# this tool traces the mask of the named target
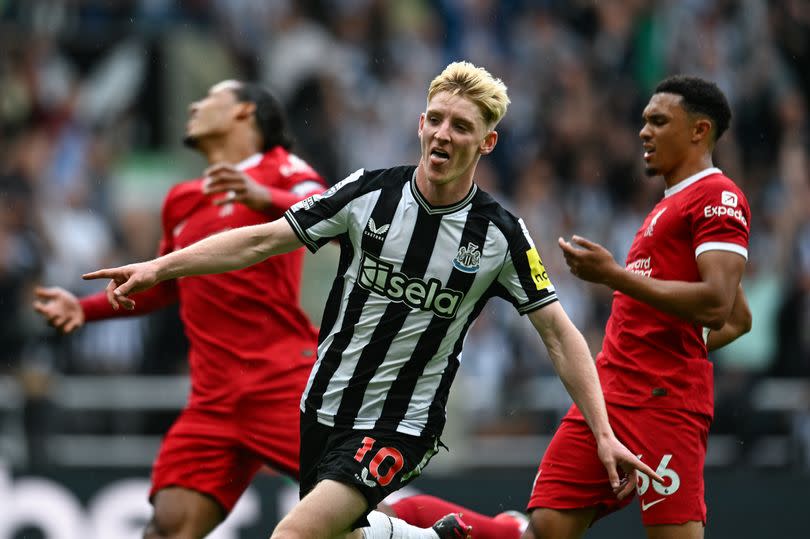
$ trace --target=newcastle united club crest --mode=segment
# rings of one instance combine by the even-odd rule
[[[474,273],[478,271],[480,262],[481,253],[478,246],[470,241],[467,246],[463,246],[459,248],[457,255],[453,261],[454,268],[466,273]]]

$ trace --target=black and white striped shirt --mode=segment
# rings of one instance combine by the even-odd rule
[[[507,299],[522,315],[554,302],[557,296],[523,222],[501,207],[491,196],[474,186],[465,198],[454,205],[437,207],[427,202],[416,187],[414,165],[374,171],[359,170],[325,192],[301,201],[284,214],[300,240],[313,252],[331,240],[340,240],[341,252],[337,274],[325,307],[319,339],[318,357],[302,398],[302,409],[317,413],[319,423],[349,429],[384,428],[412,435],[440,434],[445,423],[445,408],[450,386],[458,367],[465,334],[488,300],[495,295]]]

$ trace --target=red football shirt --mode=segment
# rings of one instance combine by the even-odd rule
[[[614,298],[602,350],[597,357],[597,365],[606,400],[621,405],[682,409],[712,416],[713,412],[713,370],[708,358],[701,326],[663,312],[617,291]],[[651,211],[636,234],[626,261],[626,269],[657,279],[695,282],[701,280],[696,259],[702,252],[713,250],[731,251],[747,258],[750,217],[749,205],[742,191],[717,168],[709,168],[690,177],[665,191],[664,197]]]
[[[112,311],[103,293],[81,299],[87,320],[146,313],[180,299],[180,313],[190,345],[189,357],[192,386],[191,402],[225,410],[244,395],[273,391],[273,383],[281,384],[281,376],[292,372],[308,374],[302,363],[311,366],[316,352],[317,332],[300,306],[300,284],[304,251],[299,249],[290,253],[273,257],[242,270],[219,274],[186,277],[166,282],[135,296],[136,309]],[[163,204],[161,255],[184,247],[220,231],[266,222],[278,218],[293,204],[325,189],[323,179],[304,161],[280,147],[275,147],[263,155],[256,154],[236,166],[271,190],[272,210],[256,212],[241,204],[214,205],[216,196],[202,194],[203,177],[183,182],[171,188]]]

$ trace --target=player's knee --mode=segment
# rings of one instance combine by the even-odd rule
[[[156,509],[151,519],[144,530],[144,539],[199,539],[206,536],[213,529],[214,525],[204,524],[192,518],[192,515],[180,508],[167,508],[163,507]]]
[[[562,511],[541,508],[530,512],[530,524],[520,539],[577,539],[583,536],[593,518],[593,512],[589,510],[568,510]]]

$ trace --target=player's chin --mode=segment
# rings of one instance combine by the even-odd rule
[[[182,141],[185,146],[189,148],[196,148],[199,143],[199,137],[195,135],[186,133],[183,138]]]
[[[653,165],[646,164],[644,169],[645,175],[649,177],[653,177],[659,175],[659,169]]]

